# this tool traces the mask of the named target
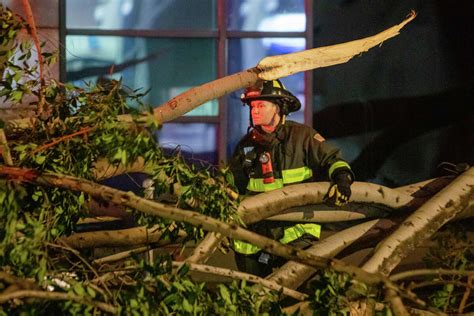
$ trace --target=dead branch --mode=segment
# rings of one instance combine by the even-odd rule
[[[414,213],[406,219],[404,223],[391,235],[383,242],[378,246],[377,250],[371,258],[364,264],[363,269],[374,272],[378,271],[387,276],[391,272],[406,255],[412,251],[439,229],[440,227],[453,218],[467,207],[472,206],[472,202],[474,195],[474,167],[471,167],[422,206]]]

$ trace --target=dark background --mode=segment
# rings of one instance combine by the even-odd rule
[[[344,155],[351,163],[358,181],[369,181],[391,186],[399,186],[446,174],[445,168],[439,167],[442,162],[474,164],[473,66],[473,35],[474,1],[401,1],[393,0],[379,1],[361,0],[329,1],[314,1],[314,47],[326,46],[354,40],[378,33],[400,22],[412,10],[416,11],[417,17],[402,29],[399,35],[344,64],[315,70],[314,75],[313,127],[342,149]]]

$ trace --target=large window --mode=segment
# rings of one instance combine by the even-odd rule
[[[62,79],[79,85],[105,77],[122,78],[123,83],[132,89],[151,90],[145,100],[156,107],[187,89],[254,66],[265,56],[283,54],[301,50],[311,46],[311,26],[311,0],[61,0],[60,5],[65,17],[61,24],[65,59],[62,63]],[[226,161],[238,141],[246,132],[248,125],[248,111],[239,101],[240,90],[218,100],[213,100],[172,122],[166,123],[161,131],[157,132],[161,145],[170,150],[179,149],[186,157],[208,161],[213,164]],[[309,74],[297,74],[281,79],[287,88],[300,98],[304,108],[289,118],[310,124],[311,110],[304,106],[310,91]]]

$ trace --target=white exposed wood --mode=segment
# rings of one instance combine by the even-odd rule
[[[333,235],[319,241],[305,251],[322,257],[331,258],[350,245],[377,224],[380,221],[377,219],[348,228]],[[314,268],[291,261],[289,261],[267,278],[289,288],[296,289],[316,272]]]
[[[186,262],[193,263],[204,263],[207,261],[217,248],[222,238],[220,234],[212,232],[208,232],[202,241],[198,243],[194,250],[190,256],[186,258]]]
[[[300,52],[276,56],[266,57],[259,62],[257,66],[261,71],[258,75],[261,79],[268,80],[272,80],[288,76],[292,74],[313,69],[345,63],[355,56],[367,51],[370,49],[399,34],[400,29],[415,18],[416,14],[413,11],[403,22],[373,36],[341,44],[311,49]]]
[[[378,246],[373,256],[363,265],[363,269],[369,272],[378,272],[388,276],[401,260],[414,250],[442,226],[462,211],[473,207],[474,191],[474,167],[471,167],[452,182],[422,206],[404,221],[397,230],[381,243]]]

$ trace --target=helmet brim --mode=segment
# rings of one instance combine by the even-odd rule
[[[294,112],[298,111],[301,107],[301,103],[295,96],[291,95],[284,95],[267,94],[265,95],[261,95],[249,97],[245,97],[241,99],[241,101],[250,106],[250,102],[256,100],[266,100],[271,101],[280,100],[284,100],[288,101],[286,102],[288,106],[288,112]]]

